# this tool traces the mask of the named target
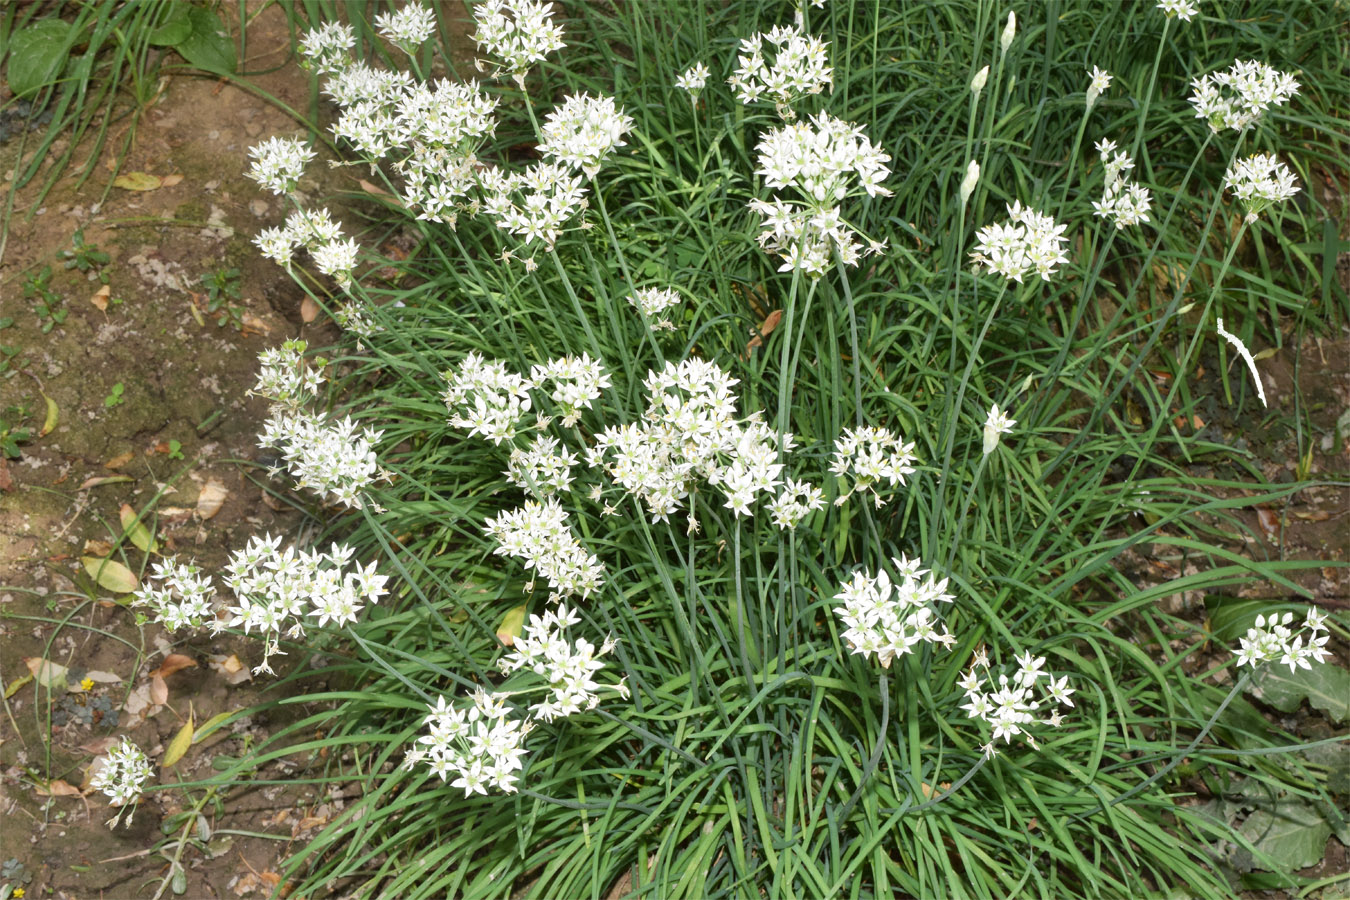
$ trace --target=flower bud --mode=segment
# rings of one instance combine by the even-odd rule
[[[975,75],[970,84],[970,89],[977,98],[987,82],[990,67],[986,65]]]
[[[1006,54],[1011,44],[1016,32],[1016,20],[1015,13],[1010,10],[1008,14],[1007,20],[1000,39],[1001,57]]]
[[[965,206],[977,183],[979,177],[980,169],[978,161],[972,159],[967,168],[966,173],[960,185],[960,199],[962,206]]]

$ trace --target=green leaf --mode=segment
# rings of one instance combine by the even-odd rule
[[[138,579],[126,566],[113,560],[94,557],[82,557],[82,562],[85,569],[98,585],[115,593],[128,593],[137,589],[139,585]]]
[[[1284,871],[1292,871],[1314,865],[1322,859],[1332,830],[1329,824],[1310,806],[1302,800],[1290,798],[1276,801],[1268,807],[1257,809],[1237,829],[1262,853],[1266,855]]]
[[[17,97],[29,94],[55,81],[66,60],[70,46],[72,25],[59,19],[45,19],[19,31],[12,36],[7,73],[9,87]]]
[[[182,4],[175,4],[169,8],[169,13],[164,22],[152,31],[148,38],[150,43],[157,46],[174,46],[188,38],[194,28],[187,12],[192,8]]]
[[[175,50],[192,65],[207,71],[222,74],[233,73],[236,63],[235,44],[217,16],[208,10],[197,7],[189,7],[186,14],[191,26],[191,32],[174,45]]]
[[[210,718],[199,727],[192,736],[192,743],[197,743],[212,732],[220,727],[220,725],[238,713],[238,710],[229,710],[215,715]]]
[[[1253,679],[1247,693],[1283,712],[1293,712],[1306,697],[1311,706],[1324,712],[1336,723],[1344,722],[1350,715],[1350,672],[1331,664],[1315,664],[1309,669],[1296,668],[1292,673],[1287,666],[1267,665]]]

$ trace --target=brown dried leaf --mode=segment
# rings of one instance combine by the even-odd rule
[[[96,292],[90,297],[90,301],[95,307],[101,311],[106,312],[110,297],[110,286],[105,284]]]
[[[184,668],[198,666],[197,662],[189,656],[175,653],[167,656],[162,664],[150,674],[164,678]]]
[[[107,542],[95,539],[91,539],[86,541],[83,547],[83,551],[86,555],[107,557],[111,555],[113,551],[111,545]]]
[[[88,478],[79,486],[78,490],[85,490],[90,488],[113,483],[122,483],[134,481],[132,477],[125,475],[117,475],[115,476],[99,476]]]
[[[189,520],[193,514],[193,510],[177,507],[164,507],[159,510],[159,517],[160,521],[170,524],[181,524]]]
[[[161,177],[161,187],[172,187],[182,182],[185,177],[181,174],[176,173]]]
[[[168,699],[168,689],[165,679],[160,675],[152,675],[150,683],[150,698],[155,705],[162,706],[166,704]]]
[[[241,315],[241,336],[258,335],[270,335],[271,327],[256,315],[246,312]]]
[[[317,303],[311,298],[307,296],[302,300],[300,308],[300,316],[303,323],[308,324],[313,322],[319,315],[320,309]]]
[[[39,657],[27,657],[24,661],[33,677],[39,684],[52,690],[57,691],[65,689],[68,668],[64,666]]]
[[[359,179],[359,185],[363,191],[376,196],[389,197],[393,196],[386,190],[364,179]]]
[[[53,780],[44,785],[39,784],[35,788],[36,793],[40,796],[82,796],[82,792],[76,787],[63,780]]]
[[[109,735],[89,741],[84,744],[79,745],[79,749],[96,756],[101,756],[112,746],[117,743],[121,739],[115,736]]]
[[[1280,516],[1276,511],[1261,507],[1256,508],[1258,521],[1262,530],[1268,538],[1274,538],[1278,534],[1281,524]]]
[[[209,658],[208,664],[211,669],[223,675],[228,683],[233,686],[252,679],[252,674],[248,667],[243,664],[236,655],[215,654]]]
[[[105,468],[112,470],[118,469],[130,462],[134,456],[133,452],[128,451],[110,459],[104,464]]]
[[[201,520],[208,520],[218,513],[229,494],[228,490],[219,480],[212,478],[203,486],[197,501],[196,511]]]
[[[773,311],[767,315],[759,327],[759,333],[765,337],[769,336],[779,324],[783,316],[783,311],[779,309]]]

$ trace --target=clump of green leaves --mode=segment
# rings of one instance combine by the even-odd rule
[[[0,415],[0,456],[10,459],[18,459],[21,455],[20,445],[32,439],[32,429],[23,426],[31,412],[26,406],[16,405],[5,408]]]
[[[65,323],[68,311],[64,306],[64,298],[51,288],[52,278],[52,268],[48,265],[26,279],[23,288],[24,296],[33,300],[36,314],[41,324],[41,332],[48,335],[56,325]]]
[[[110,261],[110,255],[106,252],[99,250],[97,246],[86,243],[82,229],[75,231],[72,237],[72,249],[61,251],[60,256],[65,260],[64,265],[66,269],[77,269],[83,273],[95,272],[100,282],[106,284],[108,280],[107,274],[102,271],[102,267]]]
[[[109,409],[113,408],[124,402],[124,384],[120,382],[114,384],[109,395],[104,398],[104,406]]]
[[[237,268],[219,267],[201,276],[200,282],[204,289],[207,297],[206,309],[207,313],[216,317],[218,326],[223,326],[228,323],[237,329],[242,330],[242,308],[231,302],[239,300],[242,295],[242,272]]]

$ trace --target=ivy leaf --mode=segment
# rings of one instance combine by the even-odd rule
[[[11,37],[7,77],[9,87],[17,97],[33,93],[56,80],[68,56],[72,26],[67,22],[54,18],[39,21],[18,31]]]
[[[187,17],[192,29],[187,36],[174,44],[174,49],[193,66],[216,74],[229,74],[234,72],[236,64],[235,44],[218,17],[207,9],[194,6],[187,9]]]
[[[1270,664],[1261,669],[1252,680],[1248,693],[1282,712],[1293,712],[1306,697],[1311,706],[1327,714],[1334,721],[1341,724],[1350,716],[1350,672],[1329,663],[1313,664],[1311,669],[1297,668],[1291,673],[1287,666]]]

